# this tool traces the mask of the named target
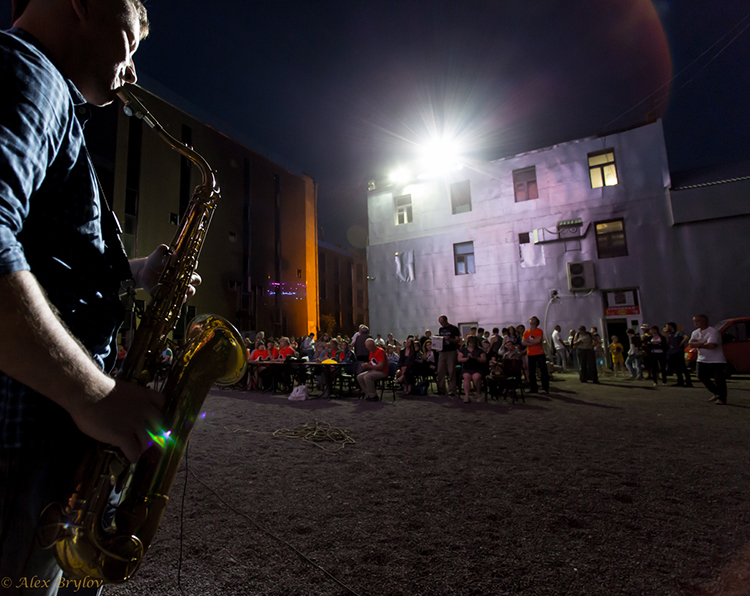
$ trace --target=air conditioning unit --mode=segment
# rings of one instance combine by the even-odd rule
[[[582,262],[571,262],[567,263],[567,269],[568,287],[571,292],[588,291],[596,288],[596,284],[594,272],[594,266],[593,261],[586,261]]]

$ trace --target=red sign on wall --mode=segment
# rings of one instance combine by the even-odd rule
[[[609,307],[605,309],[605,316],[609,317],[612,316],[638,315],[640,314],[640,310],[639,306],[622,306],[618,307]]]

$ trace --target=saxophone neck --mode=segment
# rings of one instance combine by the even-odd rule
[[[206,160],[196,151],[191,147],[177,139],[165,130],[158,121],[132,92],[131,89],[140,88],[135,85],[128,84],[117,91],[118,96],[124,104],[123,110],[126,115],[142,120],[151,128],[168,144],[175,150],[187,158],[199,168],[202,178],[201,186],[210,190],[209,195],[219,195],[219,188],[216,178],[212,169]]]

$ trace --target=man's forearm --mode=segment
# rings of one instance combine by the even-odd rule
[[[44,395],[70,412],[82,405],[102,399],[114,388],[115,382],[101,372],[84,348],[74,339],[61,322],[49,304],[35,277],[27,270],[0,276],[0,325],[4,332],[0,336],[0,370]]]

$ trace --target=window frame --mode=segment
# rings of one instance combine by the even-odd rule
[[[532,165],[524,168],[520,168],[512,171],[514,195],[515,202],[520,203],[538,199],[539,195],[538,180],[536,172],[536,166]],[[519,193],[518,191],[519,185],[523,185],[525,198],[519,198]],[[533,187],[533,192],[536,196],[531,196]],[[533,176],[528,175],[533,173]]]
[[[455,182],[450,184],[451,205],[452,213],[453,215],[470,212],[472,211],[470,180],[468,179]],[[469,208],[462,209],[465,205]],[[463,187],[465,184],[465,191]]]
[[[475,255],[473,241],[466,241],[468,242],[454,243],[453,245],[454,267],[454,275],[471,275],[476,273],[476,268]],[[459,247],[466,246],[471,244],[471,252],[458,252]],[[459,269],[459,263],[464,267],[465,271],[460,272]]]
[[[623,218],[614,218],[611,219],[594,222],[594,233],[597,249],[597,254],[599,259],[620,257],[629,255],[627,244],[627,236]],[[617,222],[621,222],[621,230],[601,233],[599,231],[599,225],[611,224]],[[622,235],[622,246],[618,246],[617,242],[613,243],[612,240],[615,235]]]
[[[394,197],[394,215],[395,225],[405,225],[413,222],[413,211],[412,194],[406,194]],[[401,199],[405,199],[408,198],[408,204],[404,201],[400,206],[399,201]],[[400,221],[400,216],[403,212],[405,221]]]
[[[619,183],[619,178],[617,169],[615,151],[613,147],[599,151],[593,152],[587,154],[587,161],[589,169],[589,180],[592,189],[618,185]],[[608,183],[608,176],[604,169],[608,166],[612,166],[614,170],[614,183]],[[611,153],[611,161],[605,161],[602,163],[591,164],[591,160],[601,156],[607,157]],[[594,186],[593,171],[597,171],[601,184]]]

